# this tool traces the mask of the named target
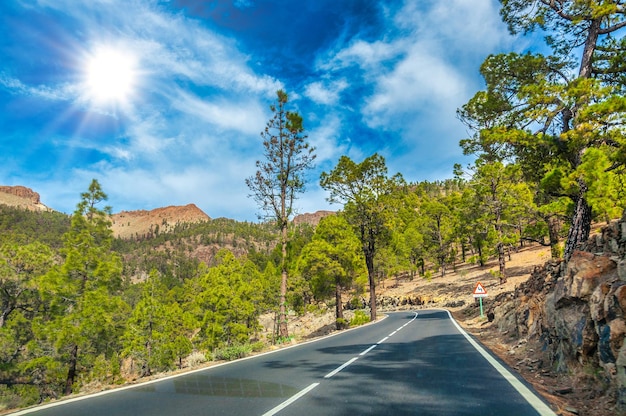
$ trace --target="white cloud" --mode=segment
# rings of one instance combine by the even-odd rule
[[[40,85],[32,86],[25,84],[17,78],[11,77],[5,74],[0,74],[0,85],[3,86],[14,94],[19,95],[30,96],[53,101],[66,101],[75,98],[77,94],[77,91],[75,86],[71,84],[64,84],[56,86]]]
[[[211,98],[203,99],[179,89],[177,99],[172,103],[173,107],[180,111],[221,129],[233,130],[248,134],[255,134],[259,132],[267,120],[265,112],[259,102],[254,100],[246,101],[240,101],[228,100],[221,98],[209,99]]]
[[[394,24],[399,28],[415,35],[422,39],[436,39],[441,46],[456,53],[466,51],[474,53],[479,45],[483,50],[491,50],[500,46],[503,42],[507,42],[506,29],[499,16],[499,2],[491,0],[449,0],[444,2],[440,1],[431,1],[427,8],[422,2],[406,1],[402,8],[393,17]]]
[[[333,105],[337,104],[341,92],[347,88],[348,84],[346,80],[342,78],[329,82],[320,81],[312,82],[305,87],[304,95],[313,101],[319,104],[329,105]]]
[[[309,132],[309,141],[316,149],[315,153],[316,155],[317,163],[322,163],[329,160],[336,161],[340,155],[347,152],[349,145],[349,141],[342,137],[341,128],[342,130],[342,122],[340,118],[334,115],[328,115],[319,122],[317,127]]]
[[[454,112],[460,98],[468,95],[465,79],[458,69],[432,51],[431,45],[416,43],[407,51],[405,56],[389,73],[381,75],[377,79],[374,94],[366,100],[363,112],[368,123],[372,127],[393,127],[393,120],[396,115],[408,114],[427,110],[431,113],[433,109],[449,114]]]
[[[319,70],[328,71],[335,71],[353,66],[372,71],[378,71],[383,63],[397,58],[402,52],[402,42],[391,42],[379,40],[372,42],[368,42],[360,39],[356,39],[347,46],[337,51],[332,51],[333,55],[330,58],[326,57],[319,61],[317,65]]]

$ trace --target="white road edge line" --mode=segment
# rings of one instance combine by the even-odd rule
[[[262,415],[263,416],[270,416],[274,415],[282,410],[305,395],[319,385],[321,383],[313,383],[290,398]]]
[[[389,337],[386,337],[381,340],[377,342],[377,346],[378,345],[386,341]]]
[[[376,344],[375,344],[371,346],[370,347],[359,354],[359,356],[362,356],[366,354],[376,347],[378,345]]]
[[[464,330],[459,325],[448,310],[445,310],[452,322],[459,331],[480,354],[494,367],[531,406],[541,415],[556,415],[553,410],[532,392],[512,374],[486,351]]]
[[[353,357],[353,358],[346,362],[336,369],[324,376],[326,379],[333,377],[335,375],[351,364],[359,358],[357,357]]]
[[[22,409],[14,413],[10,413],[11,416],[21,416],[37,412],[46,409],[64,405],[70,403],[119,392],[161,382],[168,380],[186,376],[195,373],[209,371],[216,368],[233,364],[243,361],[252,360],[267,355],[275,354],[286,350],[298,348],[302,346],[344,334],[352,331],[359,330],[366,326],[378,324],[387,318],[387,315],[383,315],[379,320],[342,331],[338,331],[334,333],[314,339],[285,347],[249,356],[236,360],[218,363],[176,374],[141,382],[134,384],[130,384],[90,394],[86,394],[75,397],[59,400],[54,402]]]

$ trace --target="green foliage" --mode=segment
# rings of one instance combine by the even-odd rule
[[[72,217],[70,230],[63,235],[62,264],[53,266],[50,271],[38,280],[40,295],[45,304],[46,314],[38,317],[33,323],[33,331],[40,344],[51,351],[50,358],[64,368],[66,374],[63,393],[70,394],[80,381],[86,381],[97,357],[103,353],[109,360],[118,349],[124,321],[128,313],[128,307],[120,297],[122,264],[120,257],[110,250],[112,239],[109,220],[110,209],[99,210],[96,205],[107,198],[95,179],[87,191],[81,195],[82,199]],[[60,379],[55,384],[63,384]]]
[[[625,40],[618,34],[624,30],[622,11],[618,1],[589,2],[581,1],[559,2],[536,1],[531,8],[526,0],[502,0],[501,15],[512,33],[529,33],[541,28],[552,52],[550,56],[512,53],[489,56],[480,68],[486,82],[486,90],[478,92],[459,112],[460,118],[475,132],[474,136],[461,142],[465,152],[477,154],[484,162],[507,161],[520,165],[538,206],[551,205],[555,199],[570,198],[572,203],[564,256],[567,260],[577,245],[588,238],[592,216],[612,217],[619,208],[618,197],[612,202],[610,195],[621,194],[616,175],[623,175],[624,157],[624,130],[626,71],[623,64]],[[547,222],[554,253],[559,243],[554,218],[563,214],[561,210],[549,213],[544,210],[537,217]]]
[[[213,353],[213,360],[221,360],[230,361],[245,357],[251,353],[253,348],[248,344],[243,345],[235,345],[217,349]]]
[[[370,322],[370,318],[364,311],[360,310],[356,310],[354,315],[352,319],[350,321],[350,326],[355,327],[355,326],[359,326],[367,323]]]
[[[247,356],[254,352],[258,352],[264,348],[264,343],[256,342],[258,343],[249,344],[249,343],[238,345],[234,345],[222,348],[217,349],[213,351],[213,360],[221,360],[230,361],[246,357]]]
[[[247,342],[251,334],[258,327],[258,317],[267,301],[262,298],[264,292],[261,280],[261,274],[251,262],[244,259],[238,260],[231,252],[223,250],[218,255],[218,264],[204,272],[199,278],[186,282],[185,291],[190,294],[184,308],[191,313],[200,330],[194,342],[201,349],[211,350],[225,346],[243,344]]]
[[[338,330],[347,329],[349,326],[349,322],[344,318],[336,318],[336,327]]]
[[[374,260],[378,249],[388,243],[391,238],[390,218],[396,207],[394,195],[401,192],[404,188],[404,181],[401,175],[397,174],[390,178],[387,175],[387,168],[384,158],[377,153],[357,164],[345,155],[341,157],[336,167],[329,173],[323,172],[320,177],[320,186],[330,192],[329,202],[344,204],[343,214],[360,241],[367,269],[370,288],[371,308],[372,319],[376,319],[375,288],[375,267]]]
[[[0,239],[6,239],[23,244],[38,242],[55,249],[61,247],[62,243],[61,236],[70,228],[70,219],[67,215],[57,212],[35,212],[16,207],[12,207],[0,204]]]
[[[182,359],[192,351],[192,346],[189,336],[193,330],[192,316],[182,310],[179,304],[171,300],[167,289],[156,270],[153,270],[146,281],[141,283],[142,289],[141,297],[126,324],[126,328],[123,338],[123,355],[132,358],[142,370],[142,376],[150,375],[154,371],[163,371],[182,366]]]
[[[277,90],[277,104],[270,107],[273,114],[262,133],[265,160],[256,162],[257,170],[255,176],[246,179],[246,184],[252,192],[252,196],[265,214],[267,218],[275,222],[280,231],[281,259],[280,265],[281,273],[281,279],[279,301],[279,332],[282,337],[289,335],[286,320],[286,305],[288,278],[288,232],[289,220],[293,214],[293,204],[298,194],[304,192],[306,172],[313,168],[313,163],[316,157],[314,153],[315,148],[309,145],[304,134],[303,119],[298,113],[286,110],[285,106],[288,101],[288,95],[282,90]]]

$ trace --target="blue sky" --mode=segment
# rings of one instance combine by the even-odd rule
[[[244,181],[255,172],[255,161],[263,157],[260,133],[271,115],[269,107],[275,100],[277,88],[288,91],[291,109],[301,112],[310,143],[317,148],[317,162],[305,192],[296,203],[299,212],[341,208],[325,202],[326,194],[319,186],[319,173],[332,169],[343,154],[358,162],[376,152],[384,156],[391,175],[399,171],[410,182],[451,178],[454,163],[468,163],[457,143],[468,134],[454,112],[484,85],[478,71],[487,54],[524,48],[523,42],[510,36],[498,17],[498,0],[379,0],[233,0],[229,1],[171,0],[4,0],[0,5],[0,185],[24,185],[40,193],[43,204],[70,214],[93,178],[100,182],[115,212],[194,203],[210,216],[256,221],[259,211]]]

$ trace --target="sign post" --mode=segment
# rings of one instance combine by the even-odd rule
[[[484,317],[483,310],[483,305],[482,298],[488,296],[486,290],[483,285],[479,282],[478,282],[475,287],[473,293],[473,297],[475,298],[479,298],[480,308],[480,317],[482,318]]]

